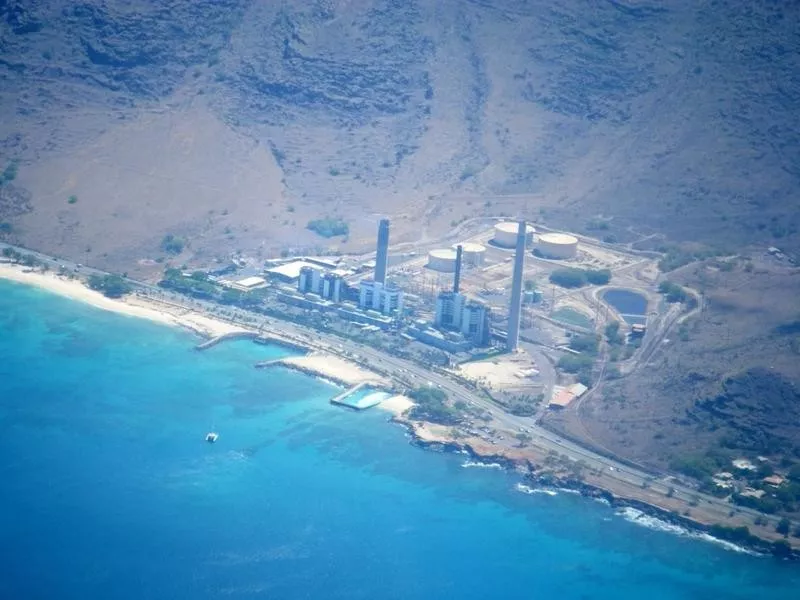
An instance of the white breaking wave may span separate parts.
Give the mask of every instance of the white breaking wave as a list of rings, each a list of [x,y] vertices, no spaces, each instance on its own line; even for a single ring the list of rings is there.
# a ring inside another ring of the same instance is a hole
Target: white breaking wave
[[[758,555],[758,553],[728,541],[717,538],[707,533],[703,532],[693,531],[682,526],[674,524],[652,516],[632,507],[623,507],[615,513],[630,522],[655,530],[670,533],[677,536],[700,540],[713,543],[727,550],[754,555]]]
[[[554,490],[550,489],[542,488],[532,488],[524,484],[517,483],[515,487],[517,491],[527,494],[544,494],[550,496],[557,496],[558,492]]]
[[[471,461],[467,460],[460,466],[463,468],[487,468],[502,469],[503,467],[498,463],[487,463],[476,461]]]

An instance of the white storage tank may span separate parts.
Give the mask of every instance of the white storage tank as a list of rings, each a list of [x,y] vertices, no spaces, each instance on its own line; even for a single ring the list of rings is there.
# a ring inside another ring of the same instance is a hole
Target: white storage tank
[[[455,271],[456,259],[456,251],[449,249],[439,249],[429,251],[427,267],[438,272],[451,273]]]
[[[464,242],[460,244],[462,247],[462,260],[464,265],[473,266],[480,266],[484,264],[486,252],[486,247],[481,244],[469,242]],[[455,250],[459,244],[454,244],[453,249]]]
[[[502,222],[494,225],[494,234],[493,241],[496,245],[507,248],[516,248],[516,238],[518,230],[518,222]],[[533,226],[529,224],[526,227],[526,245],[531,247],[533,240],[533,236],[535,231]]]
[[[578,246],[578,239],[572,235],[560,233],[545,233],[538,236],[536,247],[537,252],[544,257],[554,259],[567,259],[576,257]]]

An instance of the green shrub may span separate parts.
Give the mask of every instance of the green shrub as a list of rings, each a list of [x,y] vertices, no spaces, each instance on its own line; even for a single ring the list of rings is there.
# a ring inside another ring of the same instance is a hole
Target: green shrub
[[[565,269],[558,269],[552,272],[549,278],[549,281],[554,284],[566,288],[578,288],[587,284],[587,278],[585,273],[583,270],[571,268],[567,268]]]
[[[337,218],[326,218],[309,221],[306,228],[325,238],[329,238],[337,236],[345,236],[349,235],[349,225],[341,219]]]
[[[409,415],[413,419],[446,425],[451,425],[456,424],[459,420],[459,412],[454,408],[447,405],[447,396],[441,389],[430,386],[422,386],[410,392],[409,397],[415,401],[415,406],[410,410]]]
[[[106,296],[110,298],[118,298],[130,292],[132,288],[130,284],[119,275],[110,274],[105,276],[95,275],[90,276],[88,282],[90,288],[101,292]]]
[[[172,234],[168,234],[163,239],[161,243],[161,249],[170,254],[177,255],[182,253],[186,244],[185,240]]]

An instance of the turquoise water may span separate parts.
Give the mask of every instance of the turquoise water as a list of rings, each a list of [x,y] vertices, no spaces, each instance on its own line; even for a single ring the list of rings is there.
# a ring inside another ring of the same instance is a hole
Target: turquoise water
[[[183,332],[95,310],[24,287],[0,282],[0,477],[0,542],[4,548],[0,598],[24,599],[259,598],[614,598],[789,598],[795,595],[800,578],[794,565],[726,550],[716,545],[641,527],[625,520],[610,508],[574,495],[520,494],[515,477],[494,469],[462,468],[464,457],[423,451],[410,445],[402,429],[387,423],[383,411],[352,412],[328,404],[337,388],[288,370],[254,370],[253,361],[282,355],[282,349],[235,341],[201,353],[191,350],[195,339]],[[219,442],[207,445],[202,438],[212,426],[221,434]]]
[[[603,299],[612,306],[622,315],[624,320],[631,324],[646,324],[647,301],[646,297],[638,293],[629,290],[613,289],[603,293]]]

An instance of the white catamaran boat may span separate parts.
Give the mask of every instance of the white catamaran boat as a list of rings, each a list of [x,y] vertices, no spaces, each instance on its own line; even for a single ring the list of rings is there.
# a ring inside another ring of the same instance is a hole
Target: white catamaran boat
[[[206,435],[205,440],[210,443],[215,443],[218,439],[219,435],[215,432],[210,432]]]

